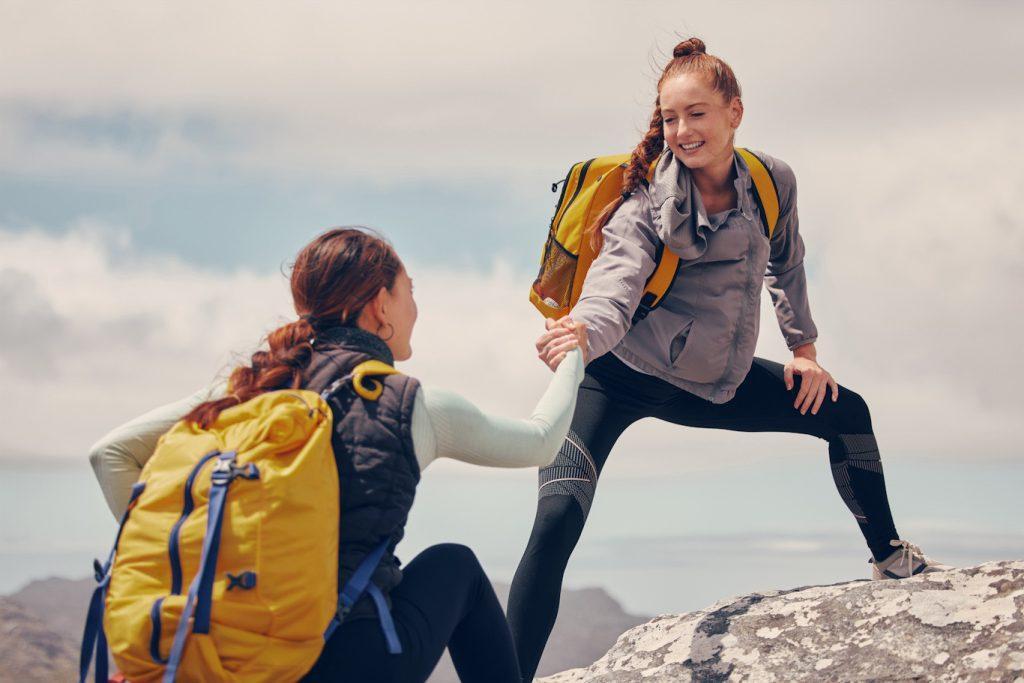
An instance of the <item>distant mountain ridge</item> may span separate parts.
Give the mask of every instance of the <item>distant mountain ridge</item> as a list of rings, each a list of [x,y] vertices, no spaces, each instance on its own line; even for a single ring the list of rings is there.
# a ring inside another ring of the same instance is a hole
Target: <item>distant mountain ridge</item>
[[[50,682],[75,680],[77,675],[78,642],[66,634],[56,631],[47,623],[17,601],[0,596],[0,681],[20,682],[25,681],[40,681]]]
[[[84,619],[95,582],[88,578],[76,580],[49,578],[35,581],[6,597],[0,597],[0,681],[38,681],[47,683],[75,679],[77,675],[77,660]],[[647,621],[650,617],[626,613],[616,600],[601,588],[562,591],[560,614],[538,672],[544,675],[588,665],[604,654],[622,632]],[[446,653],[431,678],[429,683],[457,683],[458,679]],[[497,583],[494,587],[503,606],[507,604],[508,584]]]

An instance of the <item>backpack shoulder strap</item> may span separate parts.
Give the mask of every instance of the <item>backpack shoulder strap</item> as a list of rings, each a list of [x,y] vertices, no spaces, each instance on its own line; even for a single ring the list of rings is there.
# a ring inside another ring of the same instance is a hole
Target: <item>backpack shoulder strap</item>
[[[746,148],[736,148],[737,153],[744,159],[751,175],[755,190],[755,196],[765,229],[767,237],[771,239],[778,221],[780,209],[780,204],[777,187],[771,172],[759,157]]]
[[[644,292],[632,319],[633,326],[643,319],[660,304],[675,280],[678,271],[679,257],[663,244],[659,244],[655,258],[656,266],[645,286]],[[647,176],[640,182],[647,188],[652,181],[656,167],[661,157],[659,156],[650,165]]]
[[[679,262],[679,257],[662,243],[658,247],[656,258],[656,268],[646,283],[644,292],[632,319],[633,325],[644,319],[651,311],[659,305],[674,281],[678,270]]]

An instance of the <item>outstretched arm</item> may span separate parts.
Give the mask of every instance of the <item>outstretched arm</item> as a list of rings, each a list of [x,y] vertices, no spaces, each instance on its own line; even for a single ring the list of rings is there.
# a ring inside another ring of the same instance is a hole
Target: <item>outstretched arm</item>
[[[486,414],[467,400],[452,392],[424,387],[418,392],[412,418],[413,441],[421,471],[434,459],[445,457],[490,467],[533,467],[547,465],[553,460],[565,437],[575,408],[577,389],[584,376],[583,358],[579,349],[574,349],[567,354],[556,370],[545,392],[528,419],[513,419]]]
[[[640,188],[623,203],[604,227],[602,233],[602,248],[588,270],[578,301],[569,314],[572,320],[585,324],[589,338],[586,359],[589,363],[615,347],[630,329],[632,318],[639,304],[646,283],[656,266],[655,256],[660,242],[653,228],[650,197],[646,189]]]
[[[155,450],[159,438],[195,406],[211,398],[223,395],[225,388],[223,382],[205,388],[183,399],[154,409],[111,430],[92,446],[89,453],[90,462],[111,512],[119,519],[127,506],[132,486],[137,482],[143,467]]]

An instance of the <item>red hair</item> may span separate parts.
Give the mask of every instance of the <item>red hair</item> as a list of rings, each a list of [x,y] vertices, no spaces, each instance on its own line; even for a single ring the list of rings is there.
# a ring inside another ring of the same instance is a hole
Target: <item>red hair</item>
[[[660,106],[660,89],[667,79],[686,73],[698,73],[704,75],[714,90],[722,95],[727,103],[742,95],[740,86],[730,66],[719,57],[707,54],[704,42],[698,38],[692,37],[676,45],[673,51],[673,57],[664,68],[657,84],[658,93],[648,130],[633,152],[624,175],[621,196],[605,208],[587,230],[595,253],[601,249],[603,228],[618,209],[639,186],[646,177],[651,164],[661,155],[664,147],[663,124]]]
[[[391,290],[403,266],[392,246],[380,236],[364,228],[336,228],[321,234],[299,252],[293,265],[290,280],[294,306],[299,319],[281,326],[267,335],[267,348],[253,353],[250,364],[234,368],[228,383],[229,396],[200,404],[183,418],[206,428],[215,422],[221,411],[244,402],[264,392],[288,388],[299,388],[313,352],[312,339],[318,330],[333,326],[354,324],[364,307],[375,298],[382,287]]]

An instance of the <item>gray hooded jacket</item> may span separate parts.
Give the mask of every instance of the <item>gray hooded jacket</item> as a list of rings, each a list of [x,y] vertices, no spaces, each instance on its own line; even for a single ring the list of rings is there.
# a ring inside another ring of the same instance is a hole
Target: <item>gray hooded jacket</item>
[[[765,236],[749,171],[740,155],[735,155],[737,208],[708,217],[688,169],[667,149],[659,159],[651,185],[637,190],[614,215],[603,230],[603,246],[588,273],[578,302],[570,315],[587,326],[591,361],[609,351],[637,370],[662,379],[716,404],[729,401],[751,367],[759,328],[759,303],[763,284],[769,288],[783,335],[790,350],[817,339],[817,331],[810,314],[803,263],[804,246],[798,231],[795,176],[787,164],[762,153],[756,153],[772,173],[780,198],[779,220],[771,241]],[[630,323],[647,279],[654,270],[657,250],[662,243],[681,258],[677,277],[661,305],[631,328]]]

